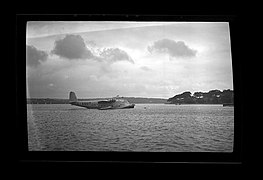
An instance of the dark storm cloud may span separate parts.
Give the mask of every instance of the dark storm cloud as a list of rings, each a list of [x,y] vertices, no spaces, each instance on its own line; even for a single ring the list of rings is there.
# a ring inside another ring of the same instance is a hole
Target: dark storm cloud
[[[132,58],[124,51],[118,48],[104,48],[101,52],[99,58],[105,60],[103,61],[114,63],[112,62],[123,61],[127,61],[133,64],[134,64],[134,62]]]
[[[196,56],[197,51],[188,47],[183,41],[176,41],[169,39],[163,39],[161,40],[155,41],[153,45],[149,46],[148,45],[148,50],[150,53],[155,52],[163,53],[167,53],[172,57],[192,57]]]
[[[48,55],[45,51],[39,50],[33,46],[31,45],[27,45],[26,51],[27,57],[27,65],[32,66],[36,66],[40,64],[42,60],[42,62],[43,62],[47,60]]]
[[[79,35],[66,35],[64,38],[59,40],[55,41],[55,45],[53,51],[52,49],[52,53],[64,58],[71,59],[69,60],[76,59],[83,59],[92,58],[94,57],[92,53],[86,46],[83,38]]]

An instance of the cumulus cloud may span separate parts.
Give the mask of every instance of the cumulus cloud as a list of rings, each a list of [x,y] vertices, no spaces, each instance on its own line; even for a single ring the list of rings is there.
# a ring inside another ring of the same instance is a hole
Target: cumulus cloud
[[[155,52],[162,53],[166,53],[170,55],[172,57],[192,57],[196,56],[197,51],[188,47],[183,41],[176,41],[169,39],[163,39],[154,42],[153,45],[148,46],[148,51],[151,53]]]
[[[51,51],[52,53],[64,58],[71,59],[69,60],[76,59],[83,59],[92,58],[94,57],[92,53],[86,46],[83,38],[79,35],[66,35],[64,38],[59,40],[55,41],[55,45],[53,50]]]
[[[32,66],[37,66],[42,62],[46,61],[48,56],[48,55],[45,51],[39,50],[35,47],[31,45],[27,45],[26,51],[27,57],[27,65]]]
[[[96,49],[96,43],[93,41],[86,40],[86,41],[79,35],[66,35],[64,38],[59,40],[55,41],[54,49],[50,52],[64,58],[66,58],[70,60],[77,59],[91,59],[96,60],[100,62],[106,62],[113,63],[119,61],[127,61],[131,63],[135,63],[134,62],[130,56],[124,51],[118,48],[110,48]]]
[[[112,62],[123,61],[127,61],[133,64],[134,64],[134,62],[132,58],[124,51],[118,48],[105,48],[100,52],[99,59],[102,59],[107,62],[114,63]]]
[[[85,44],[90,47],[96,47],[97,45],[94,41],[90,40],[86,40],[88,41],[85,41]]]

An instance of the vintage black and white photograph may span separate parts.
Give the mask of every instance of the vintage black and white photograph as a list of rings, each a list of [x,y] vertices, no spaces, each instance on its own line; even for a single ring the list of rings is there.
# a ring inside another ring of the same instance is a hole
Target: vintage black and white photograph
[[[66,151],[139,152],[233,152],[234,142],[234,97],[230,29],[229,22],[224,22],[126,21],[28,21],[26,29],[26,76],[28,147],[28,151]]]

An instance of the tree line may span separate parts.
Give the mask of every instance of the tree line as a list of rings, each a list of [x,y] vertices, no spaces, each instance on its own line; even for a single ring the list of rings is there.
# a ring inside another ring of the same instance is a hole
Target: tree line
[[[175,95],[175,96],[168,99],[167,102],[173,104],[233,104],[234,102],[234,94],[233,90],[228,89],[226,90],[221,91],[219,90],[212,90],[208,92],[195,92],[192,94],[191,92],[187,91],[180,94]]]

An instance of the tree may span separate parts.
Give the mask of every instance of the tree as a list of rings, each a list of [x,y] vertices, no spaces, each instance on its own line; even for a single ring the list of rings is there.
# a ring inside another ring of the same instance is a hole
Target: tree
[[[231,91],[229,88],[228,90],[224,90],[222,93],[220,90],[212,90],[208,92],[195,92],[192,97],[191,92],[187,91],[180,94],[176,95],[173,97],[168,99],[167,101],[176,104],[213,104],[228,103],[232,103],[234,102],[233,98],[234,98],[232,89]]]
[[[232,90],[228,89],[229,90],[224,90],[222,94],[222,98],[221,96],[222,103],[233,103],[234,101],[234,94]]]

